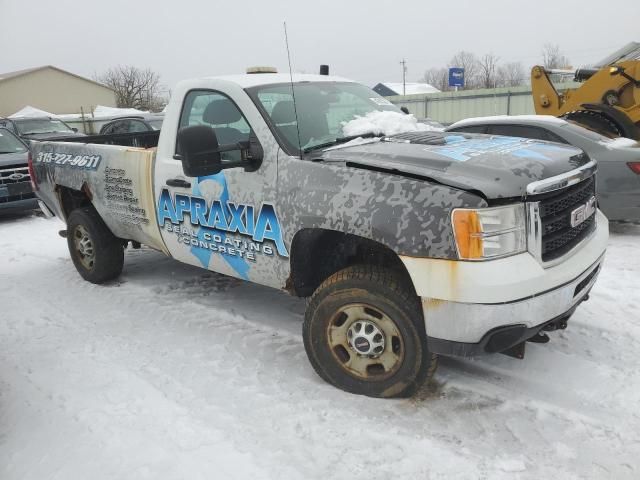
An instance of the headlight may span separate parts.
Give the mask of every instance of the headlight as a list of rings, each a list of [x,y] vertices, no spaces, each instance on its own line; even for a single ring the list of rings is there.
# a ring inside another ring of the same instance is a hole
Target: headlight
[[[452,213],[452,220],[455,239],[460,260],[485,260],[507,256],[526,251],[526,221],[524,203],[502,207],[475,209],[454,209]]]

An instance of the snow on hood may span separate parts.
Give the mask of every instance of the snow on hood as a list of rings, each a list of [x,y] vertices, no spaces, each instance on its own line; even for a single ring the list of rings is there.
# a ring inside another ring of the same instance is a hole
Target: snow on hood
[[[107,117],[122,116],[139,115],[148,114],[148,111],[143,111],[133,108],[122,108],[110,107],[99,105],[95,108],[93,113],[94,117]]]
[[[28,105],[23,108],[17,112],[9,116],[8,118],[23,118],[44,117],[56,117],[56,115],[54,114]]]
[[[421,131],[442,131],[441,129],[418,122],[414,115],[391,111],[372,111],[363,116],[359,116],[347,122],[342,122],[343,134],[349,136],[361,135],[373,133],[373,134],[390,136],[402,133]]]

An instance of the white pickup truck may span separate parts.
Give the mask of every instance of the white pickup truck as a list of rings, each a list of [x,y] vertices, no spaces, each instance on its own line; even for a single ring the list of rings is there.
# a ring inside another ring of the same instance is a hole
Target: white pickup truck
[[[568,318],[588,295],[601,267],[608,237],[608,220],[595,208],[595,164],[581,151],[569,146],[518,138],[429,131],[365,86],[338,77],[266,73],[188,80],[175,88],[161,132],[87,137],[65,141],[33,142],[30,166],[34,186],[45,210],[64,220],[70,256],[82,278],[95,283],[109,282],[122,272],[125,248],[146,245],[183,262],[309,298],[303,329],[304,343],[311,363],[321,378],[349,392],[381,397],[410,396],[435,370],[437,354],[466,356],[499,352],[522,358],[526,341],[547,342],[547,332],[566,327]]]

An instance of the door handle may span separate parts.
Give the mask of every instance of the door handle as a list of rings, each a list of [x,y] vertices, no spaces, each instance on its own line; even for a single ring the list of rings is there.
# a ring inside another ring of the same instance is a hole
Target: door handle
[[[172,178],[174,179],[169,179],[166,181],[166,185],[168,186],[182,188],[189,188],[191,187],[191,183],[183,179],[179,178]]]

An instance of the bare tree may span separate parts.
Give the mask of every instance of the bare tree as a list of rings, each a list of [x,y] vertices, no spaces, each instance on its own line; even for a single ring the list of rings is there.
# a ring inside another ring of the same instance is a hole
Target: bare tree
[[[453,57],[449,63],[449,67],[460,67],[465,69],[465,89],[478,88],[512,87],[526,84],[526,74],[522,62],[509,62],[501,64],[498,56],[491,53],[486,54],[479,58],[470,52],[462,51]],[[448,84],[449,69],[434,67],[425,71],[422,81],[426,82],[443,91],[451,90]]]
[[[460,51],[453,57],[449,63],[449,67],[457,67],[464,68],[464,74],[465,82],[464,89],[476,88],[478,84],[479,62],[475,54],[465,51]]]
[[[164,97],[161,93],[162,89],[159,75],[150,69],[140,69],[134,66],[117,66],[110,69],[100,75],[96,75],[95,79],[114,90],[116,97],[117,106],[121,108],[134,108],[143,110],[159,111],[166,102]]]
[[[497,78],[498,62],[499,58],[495,55],[490,53],[482,56],[478,62],[478,78],[479,86],[485,88],[495,88],[497,85]]]
[[[561,52],[560,47],[556,44],[552,44],[548,43],[543,46],[542,52],[543,64],[545,68],[550,69],[555,69],[568,68],[570,65],[570,59]]]
[[[520,86],[525,84],[525,71],[521,62],[508,62],[498,67],[497,76],[497,85],[504,87],[513,87]]]
[[[448,81],[448,68],[431,68],[426,70],[423,77],[421,81],[425,82],[442,91],[446,91],[450,89]]]

